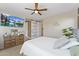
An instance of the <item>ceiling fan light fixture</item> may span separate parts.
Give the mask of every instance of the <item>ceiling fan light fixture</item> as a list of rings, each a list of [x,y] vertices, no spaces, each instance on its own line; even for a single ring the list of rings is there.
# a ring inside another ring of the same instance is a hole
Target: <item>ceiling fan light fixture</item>
[[[35,12],[35,14],[43,15],[39,12],[42,11],[47,11],[47,8],[39,9],[38,7],[38,3],[35,3],[35,8],[33,9],[29,8],[25,8],[25,9],[33,11],[31,14],[32,16]]]
[[[35,13],[37,14],[38,12],[36,9]]]

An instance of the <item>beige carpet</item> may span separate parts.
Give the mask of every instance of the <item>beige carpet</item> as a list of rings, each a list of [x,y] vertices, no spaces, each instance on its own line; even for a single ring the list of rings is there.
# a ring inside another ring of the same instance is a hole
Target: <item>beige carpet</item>
[[[10,48],[2,50],[0,50],[0,56],[21,56],[19,53],[22,46],[23,45],[18,45],[20,46],[17,46]]]

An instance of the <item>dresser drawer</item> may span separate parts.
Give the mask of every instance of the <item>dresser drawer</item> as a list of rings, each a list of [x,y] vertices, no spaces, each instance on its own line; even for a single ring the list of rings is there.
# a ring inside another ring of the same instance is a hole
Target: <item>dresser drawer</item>
[[[14,46],[16,45],[16,40],[12,39],[11,41],[11,45]]]
[[[9,48],[13,46],[9,43],[8,43],[4,45],[4,48]]]
[[[4,44],[10,44],[11,42],[11,40],[4,40]]]
[[[16,45],[24,44],[22,43],[25,41],[21,40],[18,40],[20,41],[16,41]]]

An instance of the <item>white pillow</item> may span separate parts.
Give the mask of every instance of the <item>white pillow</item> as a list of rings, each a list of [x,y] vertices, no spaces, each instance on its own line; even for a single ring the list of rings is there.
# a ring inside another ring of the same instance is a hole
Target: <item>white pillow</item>
[[[68,40],[73,41],[77,41],[77,39],[75,38],[71,38]]]
[[[75,39],[74,41],[71,41],[66,45],[60,48],[61,49],[68,49],[74,46],[75,46],[79,45],[79,41],[78,43]]]
[[[69,43],[71,41],[68,39],[60,39],[58,40],[54,43],[54,44],[53,48],[56,49],[58,49]]]

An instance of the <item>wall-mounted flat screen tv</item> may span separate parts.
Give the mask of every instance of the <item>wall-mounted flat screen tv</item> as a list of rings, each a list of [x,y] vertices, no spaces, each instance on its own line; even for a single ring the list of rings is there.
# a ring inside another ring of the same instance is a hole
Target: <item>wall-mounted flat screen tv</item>
[[[14,16],[11,16],[6,14],[1,14],[1,18],[0,25],[3,26],[16,27],[23,27],[24,21],[24,20],[25,19]]]

